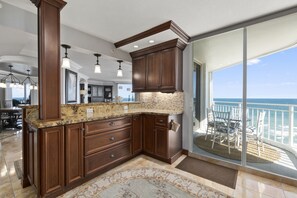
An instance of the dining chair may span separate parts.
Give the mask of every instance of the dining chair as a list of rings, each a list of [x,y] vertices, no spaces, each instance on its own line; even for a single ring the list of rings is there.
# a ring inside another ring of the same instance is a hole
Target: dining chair
[[[205,136],[205,140],[207,140],[207,136],[209,132],[212,138],[213,135],[214,129],[214,121],[213,112],[212,108],[207,108],[207,127]]]
[[[238,129],[236,127],[232,127],[231,124],[231,120],[230,118],[231,112],[217,111],[213,111],[214,123],[214,132],[212,140],[212,150],[214,147],[214,145],[216,141],[216,139],[219,139],[219,143],[220,145],[223,141],[227,140],[228,147],[228,151],[229,155],[231,153],[230,149],[231,147],[230,143],[233,142],[234,142],[234,146],[236,149],[237,141],[237,133]]]
[[[260,155],[260,147],[262,147],[262,151],[264,151],[263,134],[264,136],[264,126],[265,116],[266,112],[264,111],[260,111],[257,119],[257,123],[256,127],[247,127],[246,129],[246,133],[247,141],[251,140],[255,140],[257,145],[258,155],[259,157]]]

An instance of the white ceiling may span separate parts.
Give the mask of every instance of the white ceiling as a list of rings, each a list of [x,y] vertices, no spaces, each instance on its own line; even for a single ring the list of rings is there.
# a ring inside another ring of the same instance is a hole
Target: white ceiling
[[[152,0],[148,1],[140,0],[124,0],[126,1],[110,0],[106,1],[100,0],[69,0],[67,4],[61,11],[61,22],[63,24],[89,34],[113,43],[129,37],[163,23],[172,20],[188,34],[193,36],[226,26],[266,14],[297,5],[297,0],[258,0],[222,0],[218,1],[212,0],[190,0],[186,1],[176,0]],[[98,51],[91,50],[86,47],[82,50],[71,49],[69,53],[72,60],[81,66],[80,72],[88,76],[92,79],[107,81],[131,81],[131,63],[126,61],[123,65],[124,74],[125,78],[121,79],[114,76],[118,65],[116,56],[112,57],[103,54],[100,60],[104,74],[93,74],[93,66],[95,62],[95,57],[91,54]],[[1,26],[0,37],[0,56],[6,55],[35,56],[34,49],[36,52],[36,38],[24,38],[23,34],[8,32],[2,32]],[[29,0],[3,0],[1,1],[31,12],[36,14],[36,9]],[[125,46],[121,48],[128,52],[136,50],[131,46]],[[141,45],[145,45],[145,41],[138,43]],[[158,42],[158,36],[153,38]],[[2,47],[2,43],[5,43],[5,48]],[[101,49],[98,49],[99,54]],[[63,49],[61,51],[63,56]]]

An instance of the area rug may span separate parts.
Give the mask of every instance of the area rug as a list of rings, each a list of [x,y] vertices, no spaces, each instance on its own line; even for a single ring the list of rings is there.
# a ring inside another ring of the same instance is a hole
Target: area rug
[[[67,193],[61,197],[89,197],[108,198],[113,197],[120,198],[152,198],[156,197],[169,198],[179,198],[202,197],[220,198],[229,197],[223,193],[199,183],[198,183],[183,176],[165,170],[154,168],[140,168],[138,169],[131,169],[117,172],[100,177],[93,182],[85,184],[76,192],[74,196],[71,196]]]
[[[19,178],[17,179],[22,179],[23,170],[22,165],[22,159],[16,161],[14,161],[14,165],[17,177]]]
[[[235,189],[236,185],[238,171],[233,169],[211,163],[197,159],[189,157],[187,157],[175,167],[182,170],[196,175],[215,182],[226,186]]]
[[[19,131],[9,130],[1,130],[0,133],[0,140],[2,140],[9,137],[16,135],[18,132]]]
[[[213,150],[212,147],[212,142],[210,137],[209,135],[206,141],[205,139],[205,135],[200,135],[202,136],[197,136],[194,140],[194,144],[198,147],[210,153],[229,159],[241,161],[241,148],[234,148],[234,144],[231,144],[231,146],[230,155],[228,152],[228,146],[226,142],[220,143],[222,144],[215,143]],[[254,163],[272,163],[279,160],[281,156],[279,151],[271,146],[267,144],[264,144],[264,151],[260,150],[260,156],[258,156],[258,152],[256,142],[251,140],[250,140],[247,145],[247,162]]]

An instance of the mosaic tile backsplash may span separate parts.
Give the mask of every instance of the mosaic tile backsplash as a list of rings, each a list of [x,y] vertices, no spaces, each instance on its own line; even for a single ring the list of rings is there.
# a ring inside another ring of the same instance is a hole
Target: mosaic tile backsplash
[[[140,93],[139,100],[141,103],[143,108],[148,109],[154,109],[167,110],[171,110],[183,112],[184,108],[184,93],[182,92],[169,93],[151,92],[143,92],[145,93]]]

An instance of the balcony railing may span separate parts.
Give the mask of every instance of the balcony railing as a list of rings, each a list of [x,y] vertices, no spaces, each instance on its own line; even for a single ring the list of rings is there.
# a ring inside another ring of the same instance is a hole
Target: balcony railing
[[[251,126],[256,127],[259,112],[264,111],[266,112],[264,121],[265,125],[264,130],[264,138],[266,142],[273,143],[277,143],[275,144],[291,148],[297,152],[297,105],[292,105],[264,103],[247,103],[247,126]],[[214,109],[222,111],[232,111],[232,109],[237,108],[241,109],[241,103],[220,101],[215,101]]]

